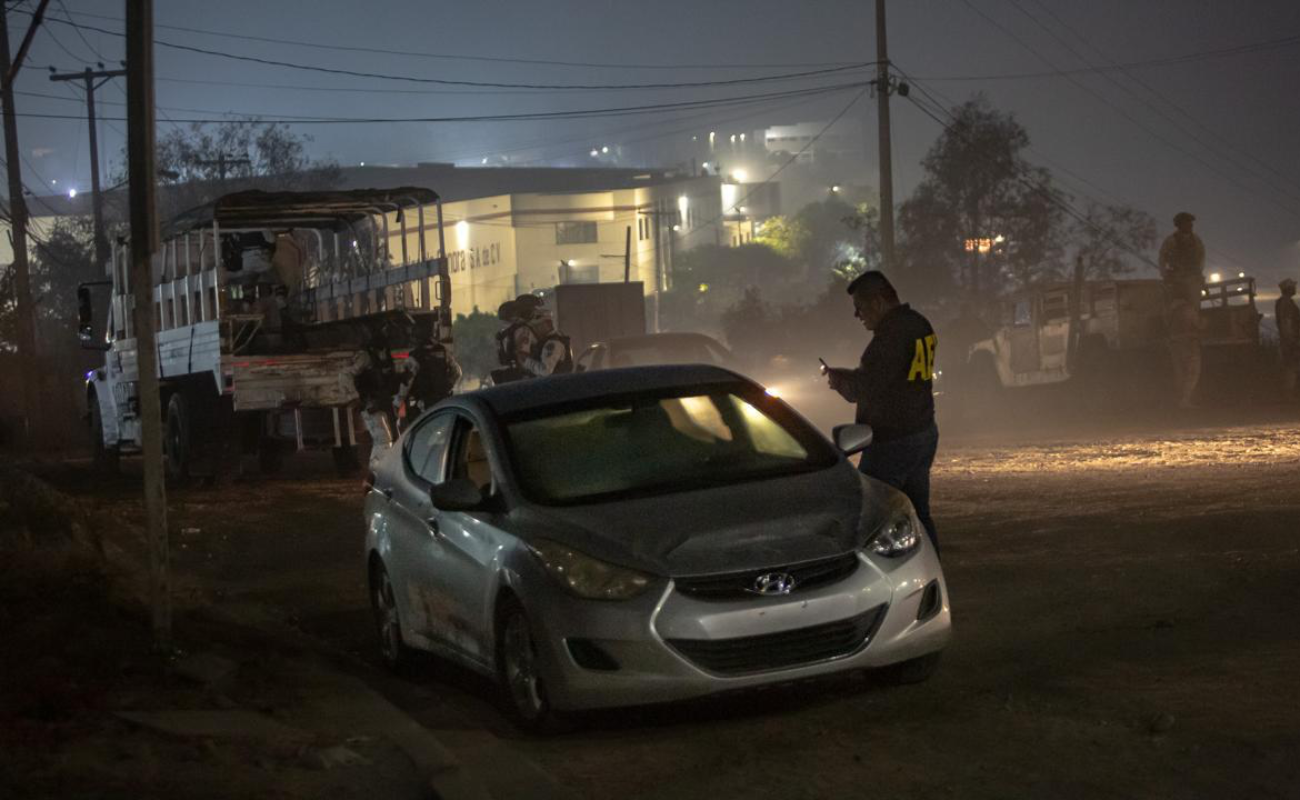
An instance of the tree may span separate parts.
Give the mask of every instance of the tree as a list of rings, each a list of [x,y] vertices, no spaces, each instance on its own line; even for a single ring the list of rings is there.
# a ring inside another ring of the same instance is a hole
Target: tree
[[[476,307],[469,315],[458,314],[453,324],[453,336],[455,356],[465,376],[476,378],[480,381],[487,378],[490,372],[500,366],[497,359],[496,334],[503,326],[496,316],[481,311]]]
[[[758,244],[766,245],[784,257],[798,262],[805,254],[810,236],[809,232],[802,222],[786,216],[778,215],[765,220],[759,227],[758,233],[754,240]]]
[[[1157,238],[1156,223],[1150,214],[1132,207],[1107,205],[1094,202],[1089,204],[1084,215],[1086,222],[1078,222],[1072,227],[1070,239],[1076,250],[1076,256],[1083,259],[1085,279],[1106,279],[1133,272],[1143,252],[1154,246]]]
[[[159,193],[160,212],[164,218],[210,201],[224,194],[249,189],[277,191],[323,190],[337,186],[341,175],[339,165],[331,160],[314,160],[306,153],[312,137],[295,133],[284,124],[260,122],[253,117],[212,124],[193,123],[186,127],[175,127],[159,137],[156,146],[156,168],[165,189]],[[125,166],[121,166],[118,180],[125,180]]]
[[[1011,285],[1025,285],[1059,275],[1064,227],[1059,192],[1053,187],[1050,172],[1027,161],[1023,154],[1030,144],[1028,134],[1012,115],[993,109],[981,95],[952,110],[954,121],[934,143],[923,160],[924,177],[913,196],[902,204],[899,216],[910,283],[922,282],[940,293],[959,286],[975,300],[987,299]]]
[[[772,316],[767,304],[763,301],[760,289],[754,285],[745,289],[739,301],[725,310],[721,317],[721,324],[727,343],[735,353],[743,359],[752,359],[760,352],[766,351],[770,333]]]
[[[73,346],[77,314],[76,289],[79,283],[105,277],[96,271],[91,219],[82,217],[57,218],[49,234],[31,238],[35,245],[31,260],[31,283],[39,336],[44,344],[37,349],[48,351],[63,342]],[[0,349],[11,349],[15,338],[17,321],[11,286],[12,271],[6,271],[0,278]]]

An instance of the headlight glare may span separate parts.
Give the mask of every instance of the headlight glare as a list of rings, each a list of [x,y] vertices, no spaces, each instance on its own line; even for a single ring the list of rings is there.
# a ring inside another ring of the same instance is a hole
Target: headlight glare
[[[910,513],[897,516],[884,526],[880,530],[871,540],[869,547],[872,552],[888,558],[895,558],[911,552],[920,545],[920,532]]]
[[[531,548],[551,575],[570,591],[579,597],[598,600],[628,600],[644,592],[650,583],[650,576],[633,570],[609,564],[555,542],[547,540],[537,540],[531,543]]]

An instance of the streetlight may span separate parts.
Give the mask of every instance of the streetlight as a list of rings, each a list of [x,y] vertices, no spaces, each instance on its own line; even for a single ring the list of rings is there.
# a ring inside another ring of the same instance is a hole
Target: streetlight
[[[837,194],[841,191],[841,186],[837,185],[833,185],[829,188],[831,192]]]

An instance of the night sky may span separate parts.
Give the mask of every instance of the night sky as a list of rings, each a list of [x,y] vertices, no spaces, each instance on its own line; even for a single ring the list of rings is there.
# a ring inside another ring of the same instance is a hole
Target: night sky
[[[1034,160],[1050,167],[1081,207],[1090,198],[1131,203],[1153,213],[1163,236],[1175,211],[1191,210],[1210,251],[1209,268],[1258,273],[1268,291],[1282,274],[1300,274],[1300,102],[1300,4],[1292,0],[1090,0],[912,0],[890,4],[890,55],[899,67],[932,93],[957,102],[983,91],[996,107],[1013,111],[1031,134]],[[462,80],[558,84],[686,82],[798,71],[839,62],[869,61],[874,57],[874,4],[867,1],[661,0],[643,4],[557,0],[445,3],[393,0],[389,3],[168,0],[156,3],[157,39],[238,54],[338,68]],[[231,112],[268,116],[438,116],[638,105],[768,92],[864,80],[860,71],[797,81],[700,89],[506,92],[346,77],[241,62],[160,47],[157,51],[159,123]],[[535,163],[578,163],[592,145],[635,139],[644,146],[723,124],[735,129],[833,117],[855,94],[850,90],[811,98],[785,98],[757,106],[578,121],[302,126],[314,137],[313,153],[350,164],[472,159],[506,154]],[[122,58],[122,38],[50,22],[36,40],[17,88],[70,100],[18,96],[19,113],[83,114],[79,91],[47,80],[46,67],[75,70],[102,57],[110,63]],[[23,119],[20,132],[28,186],[56,180],[51,192],[90,185],[84,121]],[[165,24],[269,38],[463,56],[646,65],[747,65],[664,69],[560,66],[442,59],[316,49],[165,29]],[[919,177],[918,161],[940,129],[905,99],[894,103],[896,194],[903,200]],[[121,2],[55,0],[49,15],[120,31]],[[1091,64],[1193,58],[1121,72],[1000,79],[995,76],[1078,69]],[[120,79],[98,93],[104,115],[121,116],[124,83]],[[106,121],[100,147],[111,158],[120,152],[124,125]],[[864,98],[844,117],[874,128],[874,104]],[[30,18],[13,12],[10,33],[15,42]],[[845,177],[845,183],[875,183],[873,138],[870,174]],[[1264,43],[1271,44],[1212,59],[1201,54]],[[1077,54],[1034,22],[1030,14],[1068,42]],[[323,88],[312,92],[270,85]]]

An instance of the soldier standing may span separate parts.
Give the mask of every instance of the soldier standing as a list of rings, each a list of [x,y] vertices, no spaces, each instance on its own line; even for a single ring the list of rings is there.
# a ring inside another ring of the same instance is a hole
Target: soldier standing
[[[1297,400],[1297,377],[1300,372],[1300,311],[1294,299],[1297,285],[1295,280],[1288,277],[1279,283],[1281,294],[1275,306],[1275,320],[1278,330],[1280,363],[1283,393],[1286,400],[1290,402]]]
[[[1174,217],[1175,231],[1164,240],[1159,253],[1159,268],[1165,284],[1170,353],[1173,367],[1178,406],[1185,409],[1193,407],[1192,400],[1201,374],[1200,303],[1204,286],[1205,247],[1193,230],[1194,215],[1182,211]]]

